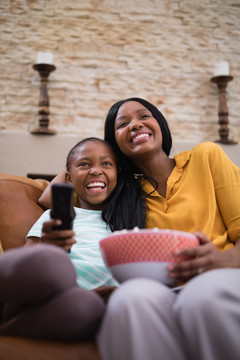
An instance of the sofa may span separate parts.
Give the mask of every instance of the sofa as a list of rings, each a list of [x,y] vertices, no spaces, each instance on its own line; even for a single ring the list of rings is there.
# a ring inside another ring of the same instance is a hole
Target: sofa
[[[38,199],[48,184],[48,181],[41,179],[31,179],[26,177],[11,175],[0,173],[0,252],[13,248],[22,246],[25,242],[25,237],[31,227],[34,223],[44,211],[38,204]],[[21,338],[0,336],[0,360],[55,360],[101,360],[95,341],[81,342],[56,342],[25,339]],[[112,288],[104,287],[96,290],[106,301],[111,293]],[[0,303],[1,309],[3,304]]]

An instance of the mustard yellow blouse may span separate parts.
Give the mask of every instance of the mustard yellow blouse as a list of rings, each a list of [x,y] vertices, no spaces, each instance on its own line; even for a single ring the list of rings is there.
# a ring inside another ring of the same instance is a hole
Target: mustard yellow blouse
[[[214,143],[202,143],[193,148],[191,151],[185,151],[179,154],[174,157],[176,164],[168,180],[166,198],[163,198],[156,190],[146,198],[148,208],[146,228],[152,228],[157,227],[159,228],[180,230],[189,232],[202,231],[208,236],[219,249],[225,249],[233,246],[233,244],[240,235],[240,175],[239,168],[229,159],[220,146]],[[140,179],[144,190],[148,194],[155,189],[146,179]]]

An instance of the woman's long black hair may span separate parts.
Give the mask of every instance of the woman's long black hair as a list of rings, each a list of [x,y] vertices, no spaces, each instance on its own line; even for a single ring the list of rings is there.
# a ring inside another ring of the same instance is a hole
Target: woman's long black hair
[[[109,225],[112,231],[120,230],[125,229],[132,229],[135,227],[144,228],[145,224],[145,208],[144,203],[139,197],[139,193],[141,189],[135,183],[135,179],[132,175],[122,171],[118,174],[117,185],[115,189],[112,193],[110,197],[106,201],[105,205],[102,212],[102,217],[105,222]]]
[[[113,196],[112,203],[107,214],[109,215],[112,213],[112,218],[114,223],[114,227],[130,229],[136,226],[143,228],[145,227],[147,207],[145,199],[148,194],[145,194],[140,183],[137,179],[137,177],[142,176],[148,179],[147,175],[141,173],[135,166],[121,151],[116,141],[115,134],[115,121],[119,108],[125,103],[131,101],[135,101],[140,103],[150,111],[158,123],[160,127],[162,135],[162,146],[163,150],[168,156],[170,152],[172,144],[172,139],[168,124],[165,118],[156,106],[141,98],[134,97],[116,102],[110,109],[105,120],[105,133],[104,138],[112,147],[117,157],[118,162],[121,168],[121,172],[119,175],[119,184],[120,188],[118,190],[120,195]],[[117,211],[122,219],[113,219]],[[112,205],[116,207],[115,213],[111,207]]]

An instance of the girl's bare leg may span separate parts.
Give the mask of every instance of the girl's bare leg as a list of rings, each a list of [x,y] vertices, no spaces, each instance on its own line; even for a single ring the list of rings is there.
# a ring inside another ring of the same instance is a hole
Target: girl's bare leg
[[[0,335],[6,335],[61,340],[76,340],[87,339],[93,337],[98,329],[105,309],[105,306],[101,298],[94,292],[79,288],[76,284],[76,272],[68,256],[62,249],[49,245],[38,244],[32,246],[19,248],[7,251],[0,255],[0,302],[8,303],[4,309],[3,322],[0,326]]]

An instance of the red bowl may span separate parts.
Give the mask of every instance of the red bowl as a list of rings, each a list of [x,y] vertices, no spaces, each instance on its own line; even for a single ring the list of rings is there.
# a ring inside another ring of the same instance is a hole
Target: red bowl
[[[105,263],[115,278],[120,282],[135,277],[149,277],[164,282],[165,284],[172,285],[172,280],[168,277],[166,268],[168,263],[184,260],[185,258],[173,255],[175,250],[199,246],[199,242],[196,236],[190,233],[180,231],[164,229],[145,229],[143,230],[135,229],[130,231],[123,230],[115,232],[100,241],[100,249]]]

